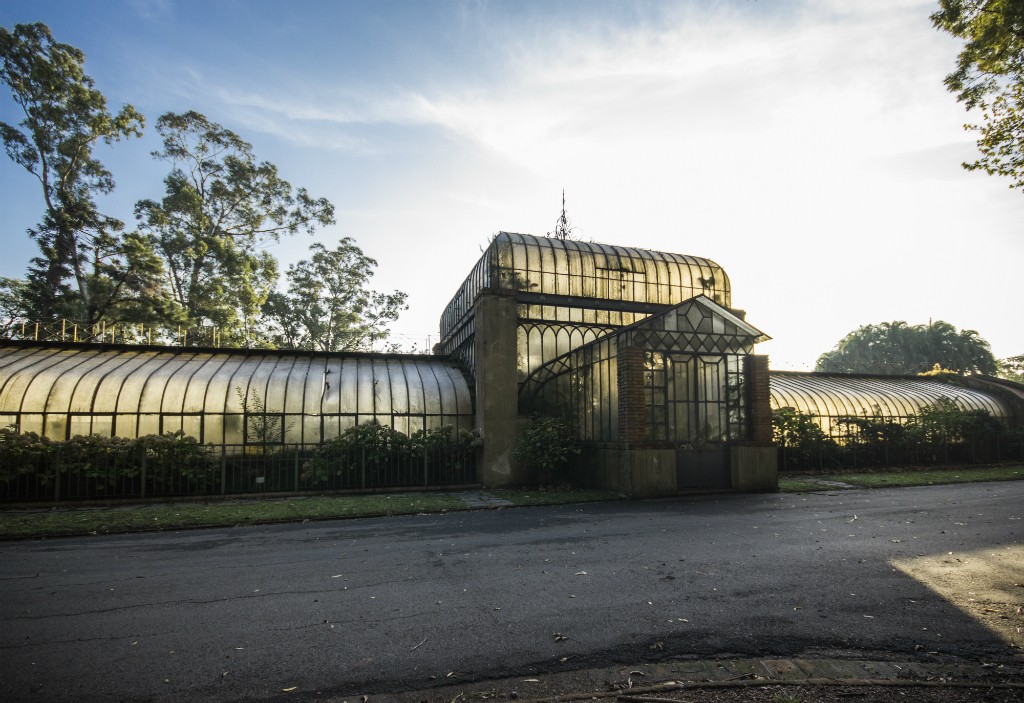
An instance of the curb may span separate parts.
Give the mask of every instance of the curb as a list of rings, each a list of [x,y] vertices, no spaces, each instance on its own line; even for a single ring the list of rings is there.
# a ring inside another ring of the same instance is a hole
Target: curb
[[[707,691],[755,687],[890,687],[944,689],[974,689],[1018,691],[1024,696],[1024,661],[999,664],[900,662],[861,659],[764,657],[754,658],[692,659],[551,673],[524,674],[500,679],[468,680],[404,693],[370,695],[367,700],[385,700],[402,703],[484,699],[516,700],[520,703],[557,703],[585,700],[613,700],[636,703],[647,703],[658,699],[650,696],[683,691]]]

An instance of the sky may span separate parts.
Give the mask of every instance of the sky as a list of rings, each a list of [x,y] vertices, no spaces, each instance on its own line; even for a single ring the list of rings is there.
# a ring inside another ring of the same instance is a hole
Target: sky
[[[0,0],[0,26],[43,21],[59,40],[85,51],[85,68],[114,110],[129,102],[148,118],[145,137],[96,150],[117,181],[117,190],[100,200],[101,211],[132,224],[135,201],[161,197],[167,165],[149,157],[160,145],[153,125],[162,113],[196,110],[242,136],[292,184],[335,203],[337,225],[268,245],[284,267],[307,256],[310,243],[352,237],[378,264],[373,287],[408,292],[410,307],[393,327],[398,343],[423,349],[437,341],[440,314],[496,231],[542,234],[554,230],[563,197],[578,239],[708,257],[723,266],[732,281],[734,307],[773,339],[757,347],[776,369],[811,370],[818,356],[860,325],[897,320],[918,324],[940,319],[981,334],[1000,358],[1024,353],[1023,194],[1008,188],[1008,181],[961,168],[976,157],[975,139],[963,126],[974,119],[942,84],[960,49],[959,41],[934,29],[928,18],[938,3],[913,0],[702,0],[653,2],[618,0],[279,1],[241,0]],[[43,214],[38,182],[5,157],[0,157],[0,276],[21,277],[36,249],[25,233]],[[5,87],[0,95],[0,121],[19,120]]]

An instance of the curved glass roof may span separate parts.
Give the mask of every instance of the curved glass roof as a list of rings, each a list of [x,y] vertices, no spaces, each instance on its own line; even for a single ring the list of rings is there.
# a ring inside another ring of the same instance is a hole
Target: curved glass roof
[[[805,413],[828,419],[847,416],[891,418],[901,420],[920,413],[922,409],[936,406],[941,398],[948,398],[964,410],[983,410],[1000,419],[1008,419],[1014,416],[1012,408],[1000,398],[975,389],[925,377],[879,376],[771,371],[770,376],[771,406],[775,409],[790,407]]]
[[[702,293],[725,307],[731,306],[731,291],[729,279],[721,266],[706,258],[634,248],[505,232],[500,232],[494,239],[444,311],[441,322],[441,335],[444,340],[454,333],[483,289],[512,292],[519,298],[541,300],[550,296],[572,299],[579,303],[586,300],[613,301],[623,308],[655,312],[651,305],[675,305]]]
[[[340,428],[374,420],[405,432],[448,424],[471,429],[474,409],[467,381],[458,368],[444,359],[422,355],[320,353],[132,347],[111,348],[94,345],[65,345],[0,342],[0,420],[7,425],[14,417],[23,431],[38,431],[45,426],[47,435],[59,439],[61,416],[102,415],[117,417],[116,436],[133,436],[200,425],[210,430],[204,441],[215,443],[242,443],[241,425],[227,420],[243,415],[257,397],[267,413],[285,416],[290,428],[285,442],[318,442],[340,433]],[[135,417],[156,418],[165,416],[205,418],[197,424],[178,420],[178,425],[131,419]]]

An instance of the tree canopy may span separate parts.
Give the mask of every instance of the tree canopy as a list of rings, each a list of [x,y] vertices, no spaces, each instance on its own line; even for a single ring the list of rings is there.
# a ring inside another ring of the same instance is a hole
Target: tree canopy
[[[955,326],[941,320],[924,325],[908,325],[904,320],[862,326],[839,341],[834,349],[821,355],[817,360],[816,370],[823,372],[911,375],[932,371],[937,364],[943,369],[963,373],[996,374],[997,365],[988,343],[974,330],[956,330]]]
[[[156,127],[163,140],[163,149],[153,155],[173,166],[165,181],[165,194],[161,201],[143,200],[135,206],[142,231],[149,234],[164,263],[169,291],[190,326],[214,325],[228,343],[250,345],[257,342],[257,316],[278,281],[277,259],[260,247],[267,241],[334,223],[332,204],[324,198],[314,199],[302,187],[293,193],[292,185],[280,177],[274,164],[256,161],[251,145],[230,130],[193,111],[180,114],[168,113],[158,119]]]
[[[998,377],[1019,383],[1024,384],[1024,354],[998,359]]]
[[[964,125],[967,129],[978,133],[978,146],[981,156],[977,161],[962,164],[969,170],[982,170],[991,174],[1011,178],[1010,187],[1024,190],[1024,0],[939,0],[939,10],[930,16],[935,27],[966,41],[957,59],[956,69],[944,79],[947,87],[968,110],[980,108],[982,123]]]
[[[378,262],[364,254],[351,238],[342,238],[337,248],[330,250],[318,242],[309,247],[313,256],[288,268],[288,292],[274,292],[264,308],[268,319],[276,328],[276,346],[327,351],[367,351],[388,336],[388,326],[406,307],[406,294],[397,290],[389,294],[372,291],[367,287]]]
[[[0,122],[0,132],[7,154],[40,182],[45,210],[39,225],[29,231],[41,250],[21,280],[0,277],[0,332],[16,318],[45,324],[63,319],[87,328],[98,323],[141,322],[154,327],[183,327],[191,332],[176,339],[180,343],[246,346],[274,346],[329,350],[368,349],[388,335],[388,325],[405,307],[405,293],[378,294],[367,287],[377,263],[345,237],[333,251],[314,243],[311,258],[288,268],[288,291],[278,292],[278,261],[265,247],[283,237],[334,224],[334,206],[325,198],[315,198],[282,178],[274,164],[257,160],[252,145],[230,130],[195,111],[163,114],[155,123],[163,146],[151,156],[170,164],[162,198],[141,200],[134,207],[139,229],[127,232],[123,221],[101,213],[95,199],[114,190],[114,177],[92,153],[99,141],[108,144],[142,134],[144,118],[129,104],[113,115],[91,77],[84,72],[84,54],[75,47],[57,42],[44,23],[0,27],[0,81],[7,85],[24,118],[16,126]]]
[[[140,238],[124,234],[122,222],[99,212],[94,196],[110,193],[114,187],[113,176],[92,153],[98,141],[108,144],[142,134],[143,117],[128,104],[115,114],[108,111],[105,96],[95,88],[93,79],[84,72],[84,53],[72,46],[55,41],[46,24],[17,24],[12,32],[0,26],[0,81],[7,85],[24,118],[16,125],[0,122],[0,133],[8,156],[39,180],[44,208],[41,222],[28,232],[39,245],[40,255],[33,260],[25,282],[16,287],[5,286],[6,295],[20,295],[20,306],[37,319],[67,317],[89,325],[103,317],[122,318],[131,316],[153,291],[160,267]]]

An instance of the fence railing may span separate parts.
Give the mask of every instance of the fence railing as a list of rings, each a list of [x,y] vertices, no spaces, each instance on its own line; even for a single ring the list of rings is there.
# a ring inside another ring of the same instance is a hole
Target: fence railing
[[[43,322],[19,318],[0,318],[0,339],[54,342],[82,342],[174,346],[188,346],[221,347],[222,343],[221,331],[216,327],[165,327],[134,323],[110,323],[103,321],[92,324],[82,324],[66,319]]]
[[[0,502],[130,499],[268,493],[353,491],[462,485],[476,482],[474,451],[462,445],[454,444],[399,451],[361,447],[325,452],[318,445],[280,445],[272,448],[233,446],[206,447],[187,456],[166,456],[132,447],[99,448],[94,451],[56,449],[33,456],[22,451],[16,458],[0,455]]]
[[[829,438],[792,445],[779,445],[779,470],[784,471],[826,471],[839,469],[850,470],[905,466],[932,466],[982,464],[1019,461],[1024,463],[1024,439],[1019,435],[1003,435],[984,440],[974,440],[927,442],[873,442],[851,441],[840,444]]]

